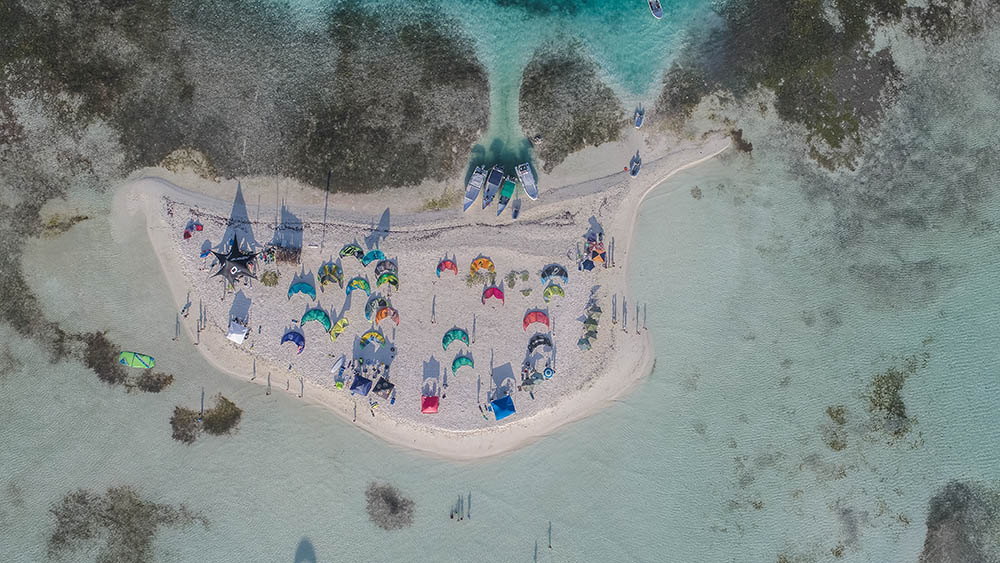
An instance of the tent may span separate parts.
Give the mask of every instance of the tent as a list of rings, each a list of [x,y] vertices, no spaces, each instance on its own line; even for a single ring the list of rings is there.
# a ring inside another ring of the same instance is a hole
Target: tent
[[[529,354],[533,352],[536,347],[543,345],[548,346],[550,349],[553,346],[551,338],[546,334],[537,334],[529,339],[528,348],[528,352]]]
[[[296,344],[298,348],[297,354],[301,354],[304,348],[305,342],[305,338],[303,334],[294,330],[288,330],[283,336],[279,344],[283,344],[286,342],[292,342]]]
[[[310,283],[304,282],[298,282],[291,285],[288,290],[288,299],[290,299],[294,294],[299,293],[310,296],[314,301],[316,298],[315,288]]]
[[[219,276],[223,276],[227,281],[229,285],[236,286],[238,281],[244,277],[256,278],[256,276],[251,272],[257,253],[253,252],[243,252],[235,234],[233,240],[226,252],[212,252],[219,264],[220,268],[212,277]]]
[[[568,274],[566,269],[562,266],[558,264],[552,264],[542,269],[540,277],[543,285],[547,285],[551,278],[557,277],[562,279],[563,283],[568,283]]]
[[[548,327],[550,326],[549,317],[542,311],[534,310],[536,311],[528,311],[523,318],[523,329],[526,331],[529,326],[534,323],[541,323]]]
[[[379,332],[374,330],[370,330],[363,335],[360,340],[360,345],[363,349],[365,347],[374,340],[380,344],[384,344],[386,340],[384,336]]]
[[[358,394],[363,396],[367,396],[372,386],[372,382],[368,378],[358,375],[360,376],[355,376],[350,388],[351,394]]]
[[[482,295],[482,303],[485,304],[487,299],[492,298],[498,299],[504,304],[504,294],[502,290],[495,286],[490,286],[485,289]]]
[[[349,281],[346,290],[346,294],[350,295],[352,291],[356,289],[360,289],[364,291],[366,295],[370,295],[370,284],[365,278],[361,277],[355,277]]]
[[[474,368],[474,362],[472,357],[460,355],[453,360],[452,367],[453,376],[460,367],[466,366]]]
[[[592,339],[596,340],[597,338],[597,331],[595,330],[589,330],[585,333],[585,337],[589,339]]]
[[[598,326],[599,322],[595,319],[591,317],[589,317],[583,322],[584,326],[591,326],[595,327]]]
[[[390,383],[385,377],[380,377],[373,387],[371,391],[377,395],[388,398],[392,392],[394,388],[394,384]]]
[[[543,292],[543,298],[545,302],[549,302],[551,300],[552,296],[556,295],[564,297],[565,293],[563,289],[558,285],[551,283]]]
[[[393,261],[389,260],[381,260],[376,266],[374,272],[376,277],[378,277],[385,273],[390,272],[396,273],[398,269],[396,265]]]
[[[439,396],[422,396],[421,405],[421,412],[424,414],[434,414],[438,413],[439,401]]]
[[[591,349],[591,345],[590,341],[586,338],[582,338],[578,340],[578,347],[582,350],[589,350]]]
[[[332,324],[329,315],[322,309],[317,308],[306,311],[299,324],[302,326],[307,322],[312,321],[320,322],[323,326],[326,332],[330,332]]]
[[[456,340],[463,342],[467,347],[469,344],[469,338],[468,333],[464,330],[455,328],[448,331],[444,336],[442,341],[443,349],[446,350],[451,343]]]
[[[470,266],[470,275],[474,275],[478,272],[476,271],[485,269],[490,273],[495,273],[495,266],[492,260],[486,257],[481,256],[473,261]]]
[[[354,256],[360,260],[363,256],[364,253],[362,248],[359,245],[351,243],[346,245],[341,249],[340,254],[341,257]]]
[[[597,305],[595,305],[590,308],[590,312],[598,314],[602,313],[602,309]]]
[[[343,276],[341,268],[335,264],[325,264],[321,267],[316,279],[321,283],[321,288],[330,283],[335,282],[343,288]]]
[[[589,260],[584,260],[582,263],[582,269],[588,271],[590,271],[594,269],[595,265],[593,261],[588,259]]]
[[[441,260],[437,266],[436,271],[437,276],[440,277],[442,272],[445,270],[449,270],[453,271],[456,276],[458,272],[457,264],[453,261],[448,258]]]
[[[499,421],[507,417],[516,413],[515,407],[511,397],[509,395],[495,400],[491,402],[492,409],[496,420]]]
[[[400,319],[398,312],[394,308],[390,307],[382,307],[375,315],[375,321],[377,324],[381,324],[381,321],[387,318],[389,318],[394,321],[397,326],[399,325]]]
[[[389,304],[388,300],[384,297],[376,295],[370,298],[366,304],[365,309],[365,316],[367,320],[370,320],[373,313],[377,310],[388,306]]]
[[[248,327],[234,319],[230,323],[227,334],[227,338],[240,346],[244,341],[248,333]]]
[[[377,287],[379,287],[385,283],[388,283],[394,287],[398,290],[399,286],[399,282],[397,274],[394,272],[387,272],[380,275],[377,279]]]
[[[378,260],[385,260],[385,256],[383,252],[377,249],[370,251],[364,255],[361,259],[362,264],[365,266],[369,265],[372,262]]]
[[[345,317],[338,320],[332,327],[329,332],[330,333],[331,341],[336,341],[336,338],[345,331],[346,327],[350,324],[348,319]]]

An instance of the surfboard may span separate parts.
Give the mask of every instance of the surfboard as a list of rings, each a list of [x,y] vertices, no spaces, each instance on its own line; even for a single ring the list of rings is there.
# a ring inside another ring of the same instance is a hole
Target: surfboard
[[[154,367],[155,361],[153,357],[143,354],[127,351],[119,353],[119,363],[130,367],[147,369]]]

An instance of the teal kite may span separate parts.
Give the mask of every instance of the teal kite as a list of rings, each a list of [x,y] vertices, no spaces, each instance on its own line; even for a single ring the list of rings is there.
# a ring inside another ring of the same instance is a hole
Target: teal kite
[[[472,358],[468,356],[459,355],[453,360],[452,367],[452,371],[454,375],[460,367],[466,366],[474,368],[474,362]]]
[[[316,295],[315,288],[310,284],[306,282],[299,282],[290,286],[288,293],[288,299],[291,299],[292,295],[296,293],[302,293],[309,296],[314,300],[316,299]]]
[[[306,311],[299,324],[303,326],[306,322],[315,320],[319,322],[323,325],[326,332],[331,331],[332,324],[328,314],[322,309],[317,308]]]
[[[467,347],[469,344],[469,337],[467,331],[456,328],[448,331],[444,336],[442,341],[443,349],[446,350],[451,343],[456,340],[463,342]]]
[[[385,260],[385,256],[384,253],[377,249],[370,251],[361,258],[361,263],[365,266],[369,265],[372,262],[378,260]]]

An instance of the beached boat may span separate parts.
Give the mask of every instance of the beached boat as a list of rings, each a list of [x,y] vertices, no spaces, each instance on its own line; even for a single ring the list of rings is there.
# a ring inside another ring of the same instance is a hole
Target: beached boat
[[[495,165],[491,170],[487,178],[486,185],[483,195],[483,210],[490,204],[491,204],[504,178],[504,168],[500,165]]]
[[[512,219],[516,220],[519,216],[521,205],[521,199],[517,197],[512,204]]]
[[[486,173],[482,166],[477,166],[468,183],[464,199],[464,204],[463,211],[466,211],[477,198],[486,178]]]
[[[659,0],[648,0],[649,7],[653,15],[657,19],[662,19],[662,8]]]
[[[531,170],[529,163],[521,163],[516,168],[517,176],[521,183],[528,198],[535,200],[538,196],[538,188]]]
[[[644,114],[644,110],[640,107],[636,109],[634,116],[634,125],[637,129],[641,128],[643,122]]]
[[[511,178],[506,178],[501,189],[498,206],[497,216],[499,216],[505,209],[516,189],[516,184]]]
[[[637,176],[639,172],[641,165],[641,160],[638,150],[637,152],[630,161],[629,173],[633,177]]]

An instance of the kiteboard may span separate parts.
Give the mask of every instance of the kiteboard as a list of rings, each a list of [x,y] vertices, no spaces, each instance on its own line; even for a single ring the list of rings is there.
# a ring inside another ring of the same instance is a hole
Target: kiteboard
[[[130,367],[147,369],[154,367],[155,361],[153,357],[143,354],[128,351],[120,352],[119,359],[119,363]]]

